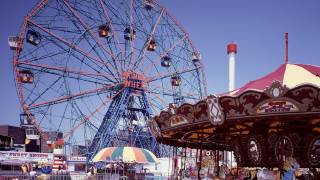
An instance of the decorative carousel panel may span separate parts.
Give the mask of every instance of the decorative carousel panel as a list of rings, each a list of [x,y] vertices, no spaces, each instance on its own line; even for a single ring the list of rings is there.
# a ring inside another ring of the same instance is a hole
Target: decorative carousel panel
[[[208,106],[206,101],[204,99],[203,101],[199,101],[198,103],[194,105],[195,109],[195,115],[194,113],[195,118],[194,122],[199,122],[208,121],[209,117]]]
[[[227,117],[246,116],[255,114],[254,107],[262,101],[263,101],[270,98],[265,94],[260,92],[252,91],[249,91],[245,92],[239,96],[235,97],[220,97],[220,103]]]
[[[182,105],[176,110],[176,114],[179,115],[183,116],[189,119],[191,119],[191,123],[193,118],[194,120],[194,106],[190,104],[186,103]]]
[[[310,112],[320,111],[320,89],[316,87],[309,85],[304,85],[295,88],[289,91],[285,96],[295,100],[296,101],[301,104],[301,107],[303,111]]]
[[[161,129],[165,129],[169,127],[169,122],[168,120],[171,116],[172,115],[165,111],[162,111],[159,116],[156,116],[155,119],[158,124],[160,129],[163,130]]]
[[[216,96],[211,95],[206,99],[209,115],[209,121],[214,125],[219,125],[223,123],[225,119],[225,117],[222,109],[218,99]]]
[[[284,84],[284,86],[278,81],[274,81],[271,85],[271,86],[266,88],[264,91],[264,93],[268,95],[269,97],[276,98],[281,97],[289,90]]]

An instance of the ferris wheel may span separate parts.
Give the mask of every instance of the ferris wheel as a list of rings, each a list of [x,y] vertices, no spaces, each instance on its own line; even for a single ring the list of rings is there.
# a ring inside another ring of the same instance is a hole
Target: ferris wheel
[[[11,48],[15,50],[13,61],[16,82],[23,113],[40,134],[50,131],[61,132],[65,141],[69,145],[84,145],[88,142],[87,154],[89,159],[102,148],[109,146],[123,146],[128,145],[146,148],[159,155],[163,154],[162,150],[150,133],[147,124],[149,118],[172,103],[194,102],[207,95],[200,53],[191,42],[188,35],[173,17],[159,3],[151,0],[41,0],[25,18],[18,37],[10,38]],[[58,137],[42,137],[53,140]]]

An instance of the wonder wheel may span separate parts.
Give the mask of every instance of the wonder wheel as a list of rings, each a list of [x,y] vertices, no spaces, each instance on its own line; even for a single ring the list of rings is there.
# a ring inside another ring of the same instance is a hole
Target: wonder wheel
[[[146,148],[161,156],[166,152],[157,143],[150,133],[147,124],[148,120],[153,114],[157,114],[171,103],[194,102],[205,96],[206,92],[200,53],[191,42],[188,35],[166,9],[157,2],[150,0],[42,0],[26,15],[18,37],[11,38],[11,48],[15,50],[13,61],[17,87],[23,113],[27,120],[45,140],[57,140],[57,132],[54,136],[43,135],[53,131],[63,133],[63,138],[67,147],[67,153],[71,153],[71,146],[80,145],[86,146],[86,154],[89,159],[102,148],[109,146],[133,146]]]

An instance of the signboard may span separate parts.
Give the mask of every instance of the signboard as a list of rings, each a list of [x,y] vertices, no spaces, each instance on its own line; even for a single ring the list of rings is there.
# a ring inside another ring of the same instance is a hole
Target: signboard
[[[296,105],[289,101],[285,101],[275,100],[274,101],[270,101],[262,104],[262,105],[258,107],[256,112],[259,114],[268,113],[288,112],[295,112],[299,111],[298,107]]]
[[[53,154],[49,153],[41,153],[25,152],[7,151],[0,151],[0,159],[1,161],[5,161],[16,160],[26,162],[34,162],[45,161],[52,162],[53,160]]]
[[[86,162],[86,157],[82,156],[70,156],[72,157],[68,157],[68,161],[79,162]]]

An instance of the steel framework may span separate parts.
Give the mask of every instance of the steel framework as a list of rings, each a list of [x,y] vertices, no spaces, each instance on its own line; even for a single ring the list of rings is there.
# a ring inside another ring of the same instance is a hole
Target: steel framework
[[[35,6],[25,18],[18,37],[12,39],[17,40],[13,60],[15,77],[23,114],[27,115],[44,139],[53,140],[57,137],[46,137],[43,131],[58,131],[63,133],[65,142],[69,147],[67,153],[72,154],[72,145],[84,145],[87,149],[87,156],[89,161],[95,153],[105,146],[129,145],[147,148],[161,156],[166,152],[156,142],[149,132],[148,125],[149,117],[167,107],[170,103],[195,102],[206,95],[206,88],[201,57],[198,51],[192,43],[189,36],[174,18],[169,14],[165,8],[155,1],[149,0],[42,0]]]

